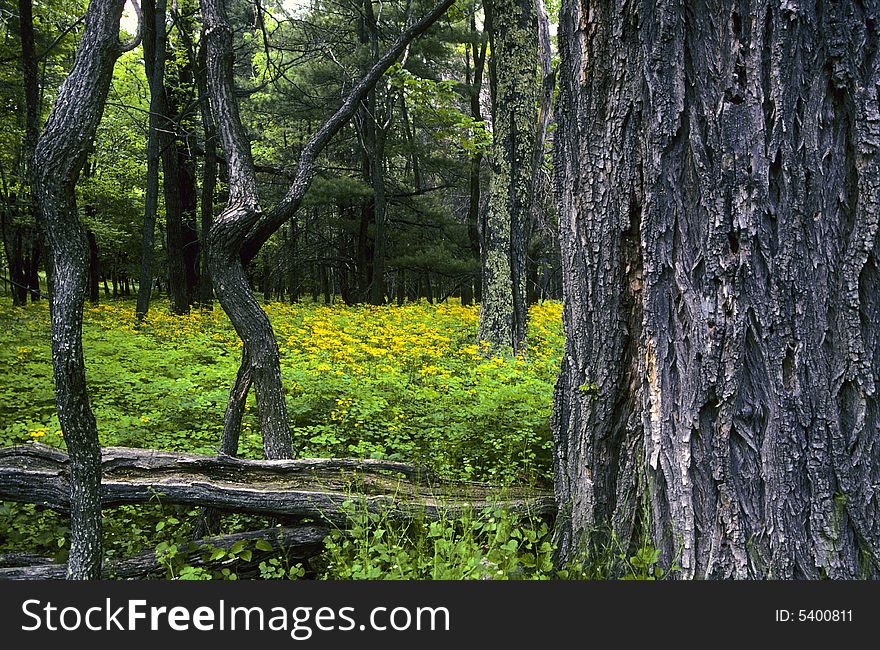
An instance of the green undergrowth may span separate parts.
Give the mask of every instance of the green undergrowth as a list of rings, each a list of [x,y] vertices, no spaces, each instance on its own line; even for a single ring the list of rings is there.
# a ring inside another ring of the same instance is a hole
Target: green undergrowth
[[[550,417],[553,385],[563,347],[560,304],[547,302],[531,309],[528,353],[521,357],[488,355],[476,337],[478,309],[454,304],[414,304],[385,307],[271,303],[266,306],[278,339],[289,413],[298,457],[353,457],[395,460],[421,465],[446,478],[483,481],[498,485],[549,485],[552,471]],[[155,304],[144,323],[136,322],[132,301],[112,301],[85,308],[83,333],[90,401],[98,423],[101,444],[211,454],[217,454],[226,399],[240,359],[240,344],[223,310],[196,311],[185,317],[172,316],[164,304]],[[354,508],[351,532],[330,534],[322,564],[289,563],[283,555],[268,557],[255,577],[374,578],[452,578],[549,577],[550,534],[546,523],[495,513],[432,522],[415,520],[405,525],[384,521],[381,515],[358,515]],[[0,447],[34,441],[65,448],[54,405],[48,306],[45,302],[23,308],[0,307]],[[231,578],[242,555],[216,558],[227,572],[188,567],[184,550],[192,534],[195,510],[156,502],[108,509],[104,515],[105,552],[108,562],[159,548],[170,578]],[[0,553],[25,551],[65,561],[69,542],[66,518],[33,505],[5,503],[0,504]],[[262,448],[253,398],[248,399],[239,454],[260,459]],[[269,526],[265,518],[226,516],[223,530],[229,533]]]

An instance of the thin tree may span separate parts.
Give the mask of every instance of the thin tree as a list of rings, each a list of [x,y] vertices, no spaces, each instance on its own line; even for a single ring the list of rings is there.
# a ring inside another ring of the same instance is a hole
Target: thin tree
[[[370,91],[412,40],[426,31],[455,1],[443,0],[418,21],[402,32],[390,47],[352,88],[340,107],[311,137],[301,150],[293,181],[284,197],[273,209],[265,213],[261,210],[250,146],[241,122],[233,81],[233,52],[232,31],[223,0],[201,0],[207,50],[207,85],[218,133],[226,155],[229,173],[229,196],[225,209],[213,221],[207,240],[209,269],[217,298],[243,342],[242,363],[231,392],[224,423],[224,449],[237,448],[244,402],[252,384],[255,389],[265,456],[269,458],[283,458],[292,456],[292,442],[281,376],[278,347],[270,322],[254,296],[244,268],[266,242],[298,209],[315,173],[317,157],[330,140],[351,118]]]
[[[645,533],[660,552],[660,564],[680,566],[682,578],[851,578],[880,576],[880,507],[876,495],[880,463],[880,340],[877,315],[880,311],[880,53],[877,28],[878,3],[801,3],[721,0],[707,4],[563,0],[559,36],[561,58],[557,156],[566,346],[555,397],[556,487],[560,508],[556,534],[562,562],[613,538],[625,548],[639,544]]]
[[[101,459],[96,422],[90,407],[86,385],[82,343],[82,311],[88,284],[89,247],[86,234],[77,212],[75,185],[95,137],[111,82],[114,63],[122,53],[137,47],[139,36],[126,43],[119,42],[119,26],[125,0],[97,0],[89,3],[74,66],[59,90],[49,117],[35,148],[33,167],[35,186],[42,223],[51,245],[56,279],[52,299],[52,352],[58,417],[70,457],[71,493],[71,544],[67,573],[71,579],[95,579],[100,577],[102,548],[100,491]]]

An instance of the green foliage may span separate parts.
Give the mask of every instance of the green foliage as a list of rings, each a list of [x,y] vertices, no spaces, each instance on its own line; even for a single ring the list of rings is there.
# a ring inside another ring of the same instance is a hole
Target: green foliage
[[[347,456],[395,459],[423,464],[452,478],[498,481],[549,480],[551,471],[550,403],[562,341],[558,303],[548,303],[532,308],[528,356],[486,358],[476,341],[477,309],[450,305],[408,305],[404,307],[352,307],[270,303],[267,307],[277,332],[295,442],[300,456]],[[89,387],[102,444],[213,454],[218,446],[229,385],[239,362],[238,339],[221,309],[174,318],[158,305],[139,326],[130,303],[114,302],[85,309],[84,340]],[[0,305],[0,361],[11,370],[0,377],[0,445],[7,446],[32,440],[63,447],[54,403],[47,304],[36,304],[20,310]],[[253,400],[247,403],[240,450],[245,457],[261,458],[262,446]]]
[[[549,579],[553,572],[550,530],[545,522],[529,518],[520,519],[499,508],[487,508],[480,512],[456,518],[442,518],[438,520],[417,519],[407,522],[390,520],[387,514],[370,512],[362,503],[350,501],[345,504],[350,521],[346,531],[337,530],[326,539],[321,576],[327,579],[398,579],[421,580],[502,579]]]
[[[547,303],[532,309],[527,357],[487,357],[476,339],[477,309],[448,304],[395,307],[353,307],[271,303],[267,305],[282,351],[282,367],[298,455],[371,457],[414,462],[449,477],[507,482],[548,481],[551,471],[549,418],[553,382],[563,343],[558,303]],[[221,309],[175,318],[157,304],[142,324],[137,324],[130,302],[114,302],[85,308],[84,339],[89,386],[102,444],[216,454],[228,390],[240,358],[238,339]],[[326,577],[391,577],[397,575],[484,577],[544,577],[549,569],[549,532],[542,522],[516,522],[506,514],[485,512],[461,519],[399,525],[365,513],[351,538],[335,533],[327,543],[334,565],[323,568]],[[48,305],[43,303],[19,309],[0,304],[0,361],[7,370],[0,378],[0,447],[32,441],[63,447],[53,397]],[[156,547],[168,577],[184,579],[237,577],[235,564],[257,548],[236,548],[213,560],[224,566],[211,571],[190,565],[187,547],[198,509],[164,505],[159,494],[150,504],[125,506],[104,511],[105,550],[108,560],[126,557]],[[21,503],[0,506],[0,551],[25,550],[63,560],[68,549],[65,518]],[[248,402],[241,441],[241,454],[253,458],[263,457],[254,405]],[[278,554],[261,561],[261,578],[299,578],[307,571]],[[266,519],[226,516],[228,530],[264,528]],[[366,534],[377,544],[367,549]],[[210,558],[218,549],[202,549]]]
[[[391,87],[402,92],[406,100],[410,102],[417,117],[423,119],[437,142],[451,141],[463,152],[470,156],[486,154],[492,145],[492,134],[485,121],[477,120],[463,112],[460,107],[461,100],[455,90],[457,84],[450,80],[436,81],[432,79],[419,77],[403,67],[400,63],[396,63],[388,71]]]

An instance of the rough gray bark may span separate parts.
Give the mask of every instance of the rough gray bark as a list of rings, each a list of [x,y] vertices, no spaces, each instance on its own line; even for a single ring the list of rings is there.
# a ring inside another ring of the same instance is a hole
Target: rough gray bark
[[[684,578],[877,578],[880,555],[880,507],[875,496],[880,463],[876,377],[880,375],[878,239],[880,215],[879,2],[646,2],[628,3],[564,0],[559,35],[561,59],[557,167],[567,344],[555,396],[556,490],[560,508],[556,535],[562,562],[613,534],[625,546],[646,529],[668,565],[676,561]]]
[[[258,567],[260,562],[283,551],[288,560],[303,560],[318,554],[323,550],[323,541],[330,533],[330,528],[306,525],[293,527],[277,527],[256,531],[201,538],[181,547],[178,552],[178,558],[182,558],[187,565],[217,570],[229,565],[240,578],[259,574]],[[53,563],[51,559],[32,556],[2,556],[0,560],[0,580],[34,580],[61,579],[65,576],[66,566]],[[158,561],[154,549],[129,558],[108,562],[102,570],[102,579],[157,579],[166,577],[167,568]],[[250,561],[222,559],[212,561],[204,556],[213,549],[229,550],[239,542],[245,542],[252,555]],[[267,543],[271,550],[257,548],[254,544],[259,541]]]
[[[493,349],[517,352],[525,347],[527,311],[526,280],[526,249],[532,190],[532,165],[537,123],[537,68],[538,30],[534,0],[488,0],[485,5],[492,44],[492,65],[495,78],[493,104],[493,141],[490,165],[489,205],[481,231],[482,289],[479,330],[480,339],[489,343]]]
[[[90,408],[86,386],[82,344],[82,311],[87,288],[89,252],[86,234],[78,217],[75,196],[75,185],[95,136],[111,81],[114,63],[121,53],[136,43],[119,44],[118,31],[124,0],[107,0],[89,4],[74,66],[58,92],[53,108],[36,146],[34,158],[35,186],[42,223],[51,245],[56,279],[52,299],[52,347],[57,413],[70,455],[70,476],[66,488],[71,510],[71,549],[67,575],[75,580],[100,577],[101,557],[100,452],[95,419]]]
[[[422,468],[392,461],[345,459],[315,459],[256,461],[223,456],[214,457],[128,448],[103,448],[100,504],[104,507],[158,500],[168,504],[196,505],[251,513],[318,518],[343,526],[350,515],[344,503],[354,500],[371,511],[397,518],[420,516],[435,518],[477,511],[489,506],[509,507],[513,512],[529,512],[537,516],[556,513],[556,504],[551,494],[536,489],[509,487],[502,498],[497,498],[497,487],[479,483],[444,481]],[[36,503],[60,512],[68,512],[71,504],[69,492],[72,464],[66,453],[43,445],[29,445],[0,449],[0,500]]]
[[[240,251],[247,235],[259,219],[261,211],[254,168],[249,143],[240,119],[238,105],[234,95],[232,31],[223,0],[202,0],[207,63],[207,82],[212,110],[226,155],[229,171],[229,194],[225,209],[212,223],[207,239],[209,269],[217,297],[243,342],[245,353],[243,358],[250,366],[248,374],[255,388],[265,455],[269,458],[291,458],[292,444],[286,404],[281,379],[278,347],[268,318],[254,296],[240,257]],[[246,388],[241,394],[242,404],[247,394]],[[239,408],[232,403],[233,392],[229,408]]]

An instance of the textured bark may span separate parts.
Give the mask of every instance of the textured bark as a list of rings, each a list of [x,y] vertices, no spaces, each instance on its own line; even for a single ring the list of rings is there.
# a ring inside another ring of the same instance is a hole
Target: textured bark
[[[35,186],[42,223],[50,241],[54,260],[55,284],[52,299],[52,352],[58,417],[70,455],[70,475],[64,491],[71,508],[71,547],[67,576],[76,579],[100,578],[101,554],[100,453],[95,419],[90,408],[85,379],[82,344],[82,311],[87,287],[89,252],[86,234],[78,218],[74,188],[88,152],[92,145],[110,85],[115,60],[124,50],[118,39],[119,22],[124,4],[123,0],[90,2],[74,66],[59,91],[34,154]]]
[[[481,510],[494,505],[540,516],[556,513],[556,504],[551,494],[536,489],[509,487],[499,499],[497,486],[478,483],[444,481],[423,468],[392,461],[348,459],[314,459],[258,461],[127,448],[104,448],[102,461],[101,506],[106,507],[159,500],[163,503],[207,506],[243,512],[316,518],[343,526],[348,520],[348,509],[344,504],[353,500],[370,510],[394,518],[426,517],[437,518]],[[41,444],[0,449],[0,500],[36,503],[60,512],[68,512],[70,505],[69,487],[71,463],[62,451]]]
[[[481,232],[482,289],[479,330],[480,339],[498,350],[521,351],[525,344],[527,311],[526,288],[526,249],[532,190],[532,165],[537,117],[537,24],[534,0],[490,0],[485,4],[492,43],[492,63],[495,78],[493,108],[493,143],[490,164],[489,206]]]
[[[225,209],[212,223],[207,240],[209,270],[218,300],[229,317],[247,352],[242,358],[250,367],[239,370],[239,376],[246,371],[255,389],[264,449],[267,458],[290,458],[292,454],[291,433],[281,378],[278,346],[269,319],[256,300],[245,272],[240,256],[240,251],[247,235],[261,215],[254,167],[246,134],[240,120],[238,105],[234,95],[232,33],[223,0],[203,0],[202,6],[207,52],[207,82],[212,110],[226,155],[229,172],[229,194]],[[229,410],[243,408],[246,389],[242,392],[241,405],[234,404],[235,390],[231,393],[226,422],[230,420]]]
[[[272,528],[220,536],[206,536],[179,547],[177,558],[182,558],[187,565],[217,570],[229,565],[239,578],[259,575],[259,563],[283,551],[287,560],[303,560],[318,554],[323,550],[323,541],[331,531],[327,528],[318,526],[299,526],[295,527]],[[35,580],[60,579],[65,576],[66,566],[52,563],[51,559],[31,556],[18,558],[5,556],[0,558],[0,580]],[[158,562],[155,550],[151,550],[132,557],[107,563],[103,568],[102,579],[161,579],[167,576],[167,568]],[[251,559],[247,561],[239,559],[232,562],[227,558],[212,561],[204,556],[214,549],[229,550],[236,544],[242,541],[251,552]],[[255,547],[256,542],[265,542],[271,549]]]
[[[877,318],[880,307],[877,229],[880,218],[878,2],[653,2],[625,3],[564,0],[559,35],[561,59],[557,167],[567,344],[555,395],[556,489],[560,510],[556,534],[562,562],[613,533],[624,546],[645,529],[662,553],[661,563],[678,563],[684,578],[877,578],[880,531],[877,377],[880,373]]]

